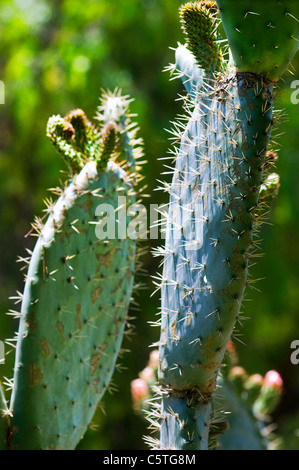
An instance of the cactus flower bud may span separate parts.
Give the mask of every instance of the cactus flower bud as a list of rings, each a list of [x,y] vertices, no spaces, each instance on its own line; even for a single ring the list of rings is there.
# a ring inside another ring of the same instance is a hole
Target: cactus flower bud
[[[265,375],[264,380],[264,385],[270,387],[272,387],[276,389],[281,389],[283,385],[283,381],[280,375],[277,371],[273,370],[269,370]]]
[[[256,415],[269,415],[274,411],[278,404],[280,400],[282,394],[283,388],[283,382],[281,377],[279,373],[274,370],[270,370],[265,374],[264,379],[263,385],[261,389],[260,394],[254,404],[253,410]]]
[[[147,384],[144,379],[138,378],[131,381],[131,391],[132,397],[134,402],[139,402],[145,398],[149,395],[149,389]]]
[[[256,373],[249,376],[244,385],[247,395],[247,401],[253,404],[258,397],[259,395],[264,382],[264,377],[260,374]]]
[[[233,383],[235,388],[237,392],[241,395],[244,389],[244,385],[247,378],[248,377],[246,372],[244,368],[240,366],[233,366],[229,373],[229,379],[231,383]]]

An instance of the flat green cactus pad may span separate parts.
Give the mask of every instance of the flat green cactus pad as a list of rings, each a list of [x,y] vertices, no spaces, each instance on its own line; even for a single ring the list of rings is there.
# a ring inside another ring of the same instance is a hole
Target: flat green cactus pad
[[[120,350],[128,318],[129,305],[132,293],[136,261],[136,237],[129,224],[135,213],[129,210],[136,201],[135,186],[139,177],[134,160],[142,155],[139,139],[135,141],[136,126],[131,123],[128,111],[128,99],[117,93],[103,95],[96,118],[100,127],[89,122],[82,110],[74,110],[65,117],[53,116],[48,121],[47,134],[70,168],[71,176],[64,186],[57,201],[48,205],[48,218],[44,226],[37,227],[38,238],[30,260],[22,301],[16,352],[14,380],[10,408],[13,412],[8,448],[33,450],[42,449],[74,449],[85,432],[103,395],[109,386]]]
[[[235,67],[239,72],[250,72],[260,74],[275,82],[279,79],[288,66],[298,49],[299,33],[299,2],[295,0],[269,0],[265,1],[255,0],[217,0],[224,29],[228,39]]]

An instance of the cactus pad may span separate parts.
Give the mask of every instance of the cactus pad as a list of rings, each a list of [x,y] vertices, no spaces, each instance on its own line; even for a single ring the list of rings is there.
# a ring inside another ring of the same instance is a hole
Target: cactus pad
[[[274,82],[278,80],[289,64],[298,49],[299,33],[299,4],[297,0],[274,0],[260,1],[244,0],[240,2],[236,0],[217,0],[221,18],[229,42],[236,70],[242,72],[251,72],[263,75]]]
[[[11,402],[13,412],[11,449],[74,449],[86,430],[100,401],[110,382],[120,350],[127,321],[135,270],[136,240],[123,234],[131,219],[126,210],[135,200],[135,192],[133,184],[136,175],[117,164],[118,157],[128,154],[131,164],[135,150],[140,153],[132,137],[134,131],[128,129],[127,101],[118,95],[106,95],[101,105],[105,107],[107,120],[98,116],[98,120],[104,125],[102,131],[89,123],[81,111],[72,112],[63,119],[58,116],[49,119],[48,134],[69,165],[73,174],[72,178],[66,185],[56,203],[50,207],[48,219],[41,230],[29,264],[23,297],[16,355],[14,384]],[[110,108],[114,109],[115,101],[118,101],[119,121],[111,121]],[[118,152],[124,138],[129,146]],[[122,213],[122,221],[115,217],[117,213]],[[109,216],[98,219],[106,210]]]

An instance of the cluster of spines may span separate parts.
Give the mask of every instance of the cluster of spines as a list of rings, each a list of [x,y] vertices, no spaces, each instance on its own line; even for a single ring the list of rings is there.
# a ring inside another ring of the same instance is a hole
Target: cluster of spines
[[[118,131],[118,138],[115,145],[116,154],[117,154],[116,160],[120,167],[129,173],[135,184],[139,184],[144,178],[141,173],[142,166],[145,162],[143,159],[144,155],[143,150],[143,140],[137,136],[139,129],[137,125],[133,120],[136,115],[129,113],[129,105],[133,100],[126,96],[122,96],[120,90],[117,89],[112,92],[103,93],[95,118],[101,126],[108,122],[114,122]]]
[[[185,34],[188,48],[193,54],[199,66],[205,70],[207,74],[214,75],[215,71],[221,69],[223,61],[221,45],[217,40],[217,21],[214,6],[209,5],[205,2],[190,2],[181,6],[180,13],[182,28]]]
[[[143,143],[141,138],[137,138],[138,127],[131,119],[135,116],[129,113],[129,106],[132,101],[128,96],[122,96],[121,91],[117,89],[112,92],[106,92],[102,94],[95,118],[97,125],[88,120],[84,112],[80,109],[74,109],[63,118],[59,115],[50,117],[47,127],[47,134],[70,168],[72,175],[79,172],[88,161],[92,160],[96,161],[98,171],[104,170],[110,158],[128,172],[137,184],[143,178],[139,172],[144,161],[139,161],[143,156]]]
[[[80,171],[83,167],[87,160],[85,153],[87,142],[87,129],[91,135],[92,133],[92,126],[87,119],[84,112],[79,109],[71,111],[64,119],[59,115],[53,116],[48,120],[47,129],[47,135],[51,140],[57,149],[62,155],[72,172],[74,174]]]

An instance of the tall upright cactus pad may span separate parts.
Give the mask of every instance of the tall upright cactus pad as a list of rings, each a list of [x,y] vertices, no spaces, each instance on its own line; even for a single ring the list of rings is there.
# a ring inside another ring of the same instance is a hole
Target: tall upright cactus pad
[[[265,152],[269,142],[272,118],[271,107],[272,94],[269,85],[250,77],[233,77],[224,81],[215,83],[214,93],[203,93],[184,132],[172,182],[165,249],[167,254],[164,265],[162,284],[162,316],[160,354],[161,358],[160,381],[169,391],[169,402],[173,401],[176,395],[180,401],[183,394],[197,394],[199,403],[208,403],[215,388],[216,380],[226,347],[238,318],[247,278],[249,251],[253,241],[254,211],[258,202],[259,188],[262,181]]]
[[[171,367],[166,369],[169,377],[176,377],[176,387],[180,388],[180,383],[191,385],[195,377],[200,388],[215,378],[214,374],[218,367],[218,360],[210,362],[208,351],[219,348],[219,358],[223,353],[233,324],[237,317],[246,281],[248,251],[252,242],[254,211],[257,204],[265,160],[265,150],[269,142],[272,118],[271,107],[271,88],[261,80],[239,76],[218,84],[213,93],[202,94],[184,133],[172,184],[166,242],[166,247],[173,250],[164,265],[162,292],[162,312],[169,312],[164,317],[173,333],[165,337],[165,342],[171,350],[177,351]],[[216,322],[220,330],[213,338],[209,336],[195,337],[198,331],[212,331]],[[187,343],[180,341],[180,330],[184,330],[189,339]],[[203,358],[197,354],[201,349],[206,350]],[[190,361],[186,370],[183,365],[189,356]],[[162,354],[166,362],[169,355],[166,351]],[[187,347],[189,343],[194,344],[193,348]],[[191,359],[193,349],[196,357]]]
[[[100,129],[89,122],[82,111],[76,110],[63,119],[59,116],[51,117],[48,124],[48,134],[69,165],[73,174],[71,180],[63,189],[56,203],[49,208],[48,220],[41,229],[29,265],[22,302],[16,354],[14,383],[10,407],[13,415],[9,446],[13,449],[74,449],[86,430],[100,401],[110,382],[120,350],[127,320],[134,279],[136,250],[136,239],[126,236],[126,228],[131,219],[126,209],[135,202],[134,184],[136,177],[132,164],[134,156],[139,156],[141,150],[134,139],[134,130],[130,127],[127,100],[118,93],[104,96],[97,118],[101,125]],[[118,162],[127,155],[132,169],[122,168]],[[119,213],[123,214],[121,219],[112,219]],[[98,217],[107,212],[107,216],[99,221]]]
[[[204,62],[191,51],[180,45],[177,51],[176,71],[183,81],[189,94],[186,109],[188,120],[181,134],[177,136],[179,147],[175,152],[176,156],[172,182],[169,186],[169,210],[167,218],[163,271],[161,278],[161,321],[159,378],[162,394],[160,433],[160,448],[197,449],[208,449],[209,431],[212,417],[209,413],[211,402],[227,344],[240,317],[240,309],[248,279],[248,268],[250,255],[255,246],[254,237],[256,214],[261,186],[266,176],[267,159],[266,152],[270,141],[273,118],[272,112],[273,82],[268,78],[276,68],[271,62],[264,76],[257,74],[256,69],[240,72],[224,63],[218,64],[212,73],[210,67],[202,69]],[[184,14],[185,21],[194,21],[194,12],[197,8],[200,15],[206,17],[210,14],[201,1],[184,6],[192,11],[192,15]],[[187,34],[187,44],[196,43],[193,38],[195,30],[184,25],[184,30]],[[267,54],[268,41],[258,47],[261,54]],[[211,36],[198,31],[198,38],[202,41]],[[240,12],[243,4],[235,3],[235,9]]]

